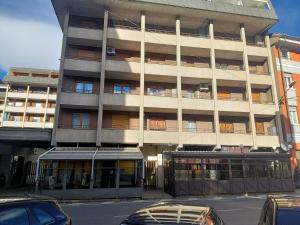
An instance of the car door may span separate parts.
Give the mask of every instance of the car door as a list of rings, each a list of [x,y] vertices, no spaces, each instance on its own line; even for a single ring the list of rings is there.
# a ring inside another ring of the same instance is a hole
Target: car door
[[[21,206],[8,206],[4,207],[0,207],[0,224],[3,225],[32,225],[29,214],[25,207]]]

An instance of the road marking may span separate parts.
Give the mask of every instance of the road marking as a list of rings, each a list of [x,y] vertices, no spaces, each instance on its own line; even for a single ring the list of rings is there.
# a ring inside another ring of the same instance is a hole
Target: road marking
[[[122,218],[130,216],[128,215],[118,215],[113,217],[117,218]]]
[[[241,209],[222,209],[220,210],[215,210],[218,212],[230,212],[237,211],[241,211]]]

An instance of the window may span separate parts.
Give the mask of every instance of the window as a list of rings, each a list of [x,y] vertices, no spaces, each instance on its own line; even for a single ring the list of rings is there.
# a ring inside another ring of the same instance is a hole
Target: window
[[[72,127],[75,128],[82,128],[86,129],[90,128],[90,114],[86,113],[75,113],[73,114],[72,123]]]
[[[190,132],[196,132],[197,131],[197,127],[196,122],[195,120],[189,120],[187,126],[187,130]]]
[[[281,49],[281,55],[283,58],[290,59],[290,55],[288,50],[286,49]]]
[[[194,90],[190,89],[188,91],[187,89],[186,97],[189,98],[194,98]]]
[[[165,90],[161,87],[150,87],[152,88],[148,88],[147,91],[148,95],[155,96],[165,96]]]
[[[298,124],[298,117],[296,107],[290,107],[289,110],[290,119],[292,124]]]
[[[75,84],[77,85],[76,86],[75,89],[76,93],[80,93],[91,94],[93,91],[93,85],[92,83],[79,82]]]
[[[32,211],[36,218],[37,218],[41,225],[45,225],[50,224],[55,222],[55,219],[53,217],[43,210],[39,208],[33,208]]]
[[[220,122],[220,132],[223,133],[234,133],[234,126],[233,122]]]
[[[3,225],[17,225],[15,224],[22,225],[29,225],[29,220],[27,212],[25,208],[14,208],[12,209],[0,210],[0,224]]]
[[[112,128],[115,129],[129,129],[129,116],[127,115],[112,115]]]
[[[285,81],[285,85],[286,89],[289,89],[291,84],[293,83],[293,80],[291,74],[287,73],[284,74]]]
[[[115,84],[114,87],[114,93],[117,94],[128,94],[130,93],[130,89],[129,85],[124,85],[126,84],[121,85],[119,84]]]
[[[136,165],[135,161],[119,161],[120,177],[120,179],[119,183],[120,187],[133,187],[137,186],[137,174]]]
[[[151,118],[149,124],[150,130],[166,130],[166,121],[164,119],[156,118]]]

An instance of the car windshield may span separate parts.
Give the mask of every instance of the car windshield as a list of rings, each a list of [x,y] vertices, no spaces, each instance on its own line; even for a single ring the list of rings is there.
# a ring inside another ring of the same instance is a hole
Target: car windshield
[[[297,221],[300,221],[300,208],[293,208],[289,209],[279,209],[277,213],[277,221],[276,225],[295,225],[296,220]]]

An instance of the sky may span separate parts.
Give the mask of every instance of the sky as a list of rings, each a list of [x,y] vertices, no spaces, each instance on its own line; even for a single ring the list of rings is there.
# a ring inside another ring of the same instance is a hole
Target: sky
[[[62,33],[60,28],[50,0],[0,0],[0,78],[2,78],[10,67],[26,67],[52,69],[58,70],[62,38]],[[299,27],[300,19],[300,0],[272,0],[274,6],[280,19],[280,20],[271,30],[271,32],[278,32],[300,37],[300,31]]]

